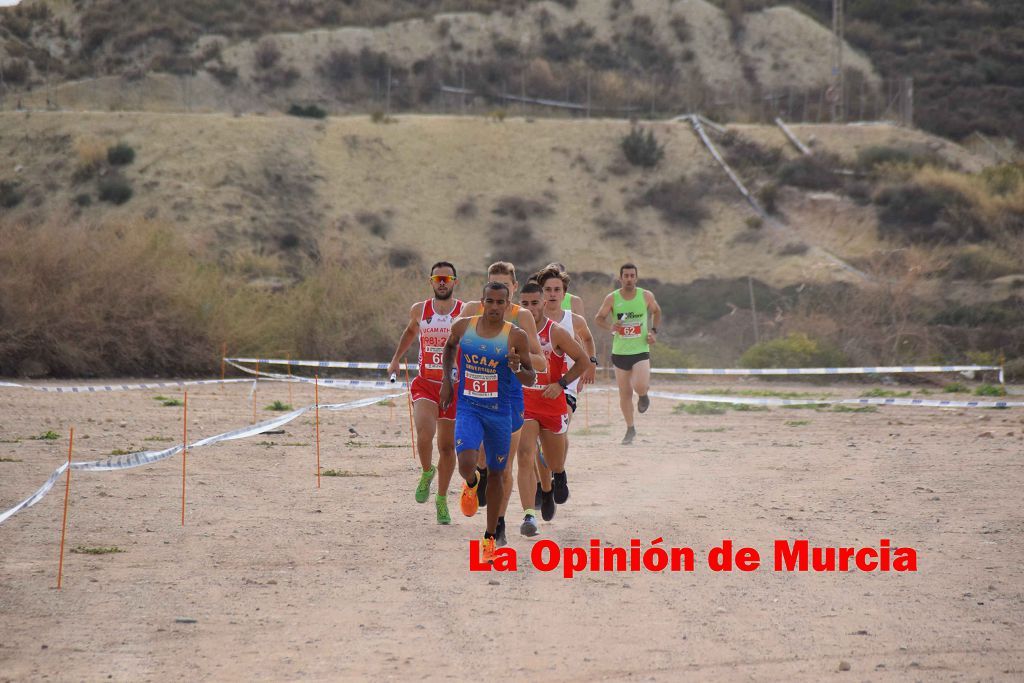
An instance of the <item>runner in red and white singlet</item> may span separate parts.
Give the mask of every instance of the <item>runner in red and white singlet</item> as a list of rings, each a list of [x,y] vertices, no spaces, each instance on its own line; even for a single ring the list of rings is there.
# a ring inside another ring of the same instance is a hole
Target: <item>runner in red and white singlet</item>
[[[565,395],[565,387],[590,370],[593,365],[583,348],[569,332],[544,316],[542,290],[537,283],[531,282],[523,287],[520,299],[522,306],[531,313],[540,332],[539,339],[547,364],[546,370],[538,373],[538,381],[531,387],[524,387],[525,407],[525,419],[517,453],[519,494],[525,515],[519,531],[524,535],[531,536],[538,534],[534,497],[537,484],[536,462],[538,437],[555,482],[564,488],[565,499],[569,496],[564,468],[569,410]],[[553,497],[553,489],[543,493],[546,502]],[[550,515],[544,515],[549,520],[553,515],[554,505],[549,505]],[[566,368],[568,358],[574,362],[570,370]]]
[[[453,296],[457,281],[455,266],[444,260],[433,265],[430,272],[430,282],[433,292],[433,298],[415,304],[411,307],[409,320],[386,372],[393,377],[398,372],[400,361],[415,340],[419,340],[419,371],[410,388],[413,405],[417,449],[422,471],[415,495],[416,502],[423,503],[429,498],[431,480],[437,473],[438,487],[435,503],[438,524],[450,524],[450,516],[447,505],[447,492],[456,464],[454,436],[455,402],[445,410],[439,409],[443,350],[450,334],[453,319],[462,312],[464,303]],[[437,437],[439,460],[436,468],[432,465],[434,433]]]

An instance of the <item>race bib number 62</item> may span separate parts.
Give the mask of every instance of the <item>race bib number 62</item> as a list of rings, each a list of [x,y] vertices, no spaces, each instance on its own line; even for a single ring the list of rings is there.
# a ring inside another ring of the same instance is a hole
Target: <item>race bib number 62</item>
[[[620,326],[620,336],[626,338],[635,338],[641,336],[641,330],[642,326],[639,324],[624,324]]]

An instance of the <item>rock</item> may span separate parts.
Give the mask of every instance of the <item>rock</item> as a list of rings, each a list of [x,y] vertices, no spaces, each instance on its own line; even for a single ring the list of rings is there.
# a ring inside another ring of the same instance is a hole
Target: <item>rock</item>
[[[493,579],[488,581],[488,585],[490,585],[495,586],[500,585],[500,582],[496,580]]]
[[[994,438],[994,434],[990,431],[986,431],[979,434],[977,438]]]
[[[186,624],[193,624],[197,623],[197,619],[186,617],[179,617],[175,619],[175,623]]]
[[[839,662],[838,669],[840,671],[850,671],[851,667],[850,663],[849,663],[844,660]]]

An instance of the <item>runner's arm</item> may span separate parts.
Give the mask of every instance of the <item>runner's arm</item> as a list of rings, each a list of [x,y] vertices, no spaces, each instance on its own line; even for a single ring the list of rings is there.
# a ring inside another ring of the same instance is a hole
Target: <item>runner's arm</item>
[[[614,331],[613,325],[608,319],[612,311],[613,303],[614,300],[613,295],[615,293],[609,293],[604,300],[598,312],[595,317],[595,321],[598,327],[610,331]]]
[[[443,351],[442,368],[443,375],[439,397],[441,410],[447,409],[451,403],[454,392],[452,381],[452,374],[456,357],[461,339],[469,323],[468,319],[459,318],[452,325],[450,334]]]
[[[532,362],[531,365],[541,371],[545,370],[547,366],[547,362],[541,347],[535,321],[531,312],[525,309],[521,309],[518,315],[519,326],[526,335],[528,340],[528,347]]]
[[[649,313],[651,316],[651,325],[648,334],[648,343],[653,344],[656,340],[655,336],[660,325],[662,316],[660,307],[657,302],[652,292],[645,290],[645,297]]]
[[[515,357],[519,358],[519,369],[515,373],[520,382],[525,386],[532,386],[536,380],[536,374],[531,360],[532,354],[527,354],[520,357],[517,350],[529,346],[529,337],[527,332],[522,329],[513,328],[509,337],[509,347],[510,353],[515,352]],[[530,314],[531,321],[532,323],[532,314]]]
[[[573,314],[573,326],[575,335],[589,359],[596,358],[596,345],[589,327],[586,322],[585,318],[581,315]],[[596,372],[596,363],[591,360],[591,365],[580,377],[581,384],[589,384],[595,382]]]
[[[570,357],[575,362],[573,366],[562,378],[564,384],[570,384],[592,368],[593,364],[580,343],[563,328],[552,325],[552,345]],[[549,399],[554,399],[565,389],[557,383],[551,383],[544,389],[543,396]]]
[[[410,312],[410,319],[400,338],[396,351],[387,369],[387,373],[389,377],[397,373],[402,358],[415,340],[419,330],[419,320],[422,316],[422,312],[423,302],[418,302],[411,307]]]

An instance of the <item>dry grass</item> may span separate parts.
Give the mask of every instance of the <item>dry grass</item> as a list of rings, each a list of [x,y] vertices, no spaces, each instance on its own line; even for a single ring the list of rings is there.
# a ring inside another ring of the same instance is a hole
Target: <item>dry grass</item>
[[[76,167],[75,174],[76,178],[86,179],[93,176],[107,160],[108,149],[109,145],[97,137],[88,135],[75,139],[74,146]]]
[[[185,374],[209,372],[218,367],[219,344],[226,341],[233,352],[256,353],[269,349],[283,349],[295,355],[322,358],[352,357],[382,359],[389,353],[403,310],[355,309],[369,286],[389,300],[410,298],[406,273],[332,258],[311,269],[298,285],[276,292],[246,286],[237,276],[196,260],[172,229],[148,221],[95,225],[56,220],[36,226],[8,223],[0,224],[0,309],[0,374],[15,375],[26,360],[42,365],[56,375]]]

